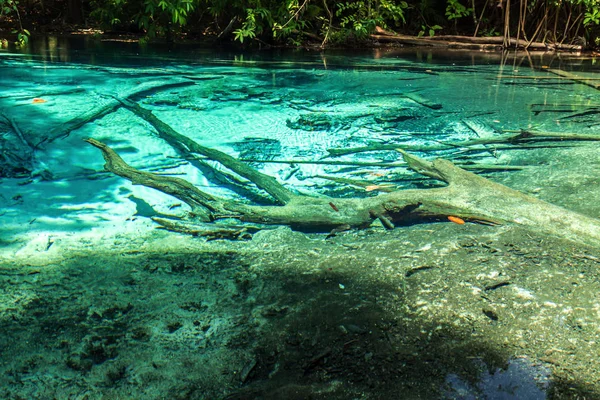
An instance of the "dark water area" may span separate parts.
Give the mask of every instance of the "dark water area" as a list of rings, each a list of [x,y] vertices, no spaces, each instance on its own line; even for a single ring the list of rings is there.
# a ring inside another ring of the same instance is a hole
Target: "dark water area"
[[[599,68],[595,57],[545,53],[498,53],[402,48],[317,51],[273,49],[249,52],[191,44],[151,45],[84,37],[32,37],[28,48],[0,50],[0,395],[7,399],[531,399],[600,398],[599,374],[600,330],[598,232],[584,227],[600,225],[600,121]],[[205,146],[235,157],[294,193],[335,221],[394,192],[443,193],[449,181],[423,168],[410,168],[398,148],[429,163],[442,158],[499,186],[491,186],[471,177],[453,196],[439,197],[440,208],[453,203],[452,211],[414,221],[393,220],[394,215],[423,207],[424,199],[383,216],[374,206],[366,212],[368,223],[335,226],[320,223],[261,225],[268,220],[246,222],[236,212],[215,212],[215,222],[202,223],[183,200],[107,172],[101,152],[83,140],[90,138],[109,145],[132,167],[155,176],[182,178],[213,198],[238,204],[278,207],[277,198],[185,145],[168,140],[149,112],[166,126]],[[499,214],[469,215],[469,210],[495,209]],[[174,221],[179,231],[159,221]]]
[[[359,61],[366,59],[392,59],[397,58],[416,63],[444,65],[480,65],[505,63],[509,65],[518,66],[525,64],[538,67],[544,65],[554,68],[561,68],[583,72],[592,72],[597,69],[597,57],[567,53],[560,54],[536,52],[475,52],[464,50],[450,50],[407,47],[395,48],[358,48],[333,49],[323,52],[301,49],[268,49],[245,51],[233,46],[211,46],[195,43],[155,43],[147,45],[140,44],[134,39],[106,39],[89,35],[79,36],[32,36],[28,45],[23,48],[16,48],[11,42],[8,51],[13,54],[19,54],[51,62],[64,62],[85,63],[97,65],[134,65],[139,62],[148,65],[162,65],[166,62],[211,63],[229,60],[242,60],[267,63],[274,62],[280,65],[308,62],[322,63],[324,55],[335,61],[328,66],[352,67]]]

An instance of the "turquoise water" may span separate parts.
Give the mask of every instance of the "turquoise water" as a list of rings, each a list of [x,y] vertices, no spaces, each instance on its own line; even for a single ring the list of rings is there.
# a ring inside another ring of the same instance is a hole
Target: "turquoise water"
[[[398,153],[392,151],[358,153],[328,159],[328,150],[374,145],[402,146],[421,156],[451,158],[461,165],[475,162],[503,166],[515,164],[511,153],[447,148],[423,153],[419,148],[498,135],[505,132],[526,129],[555,132],[596,133],[600,128],[596,115],[596,89],[550,74],[547,69],[557,68],[589,75],[594,67],[591,62],[547,55],[536,57],[448,52],[440,54],[414,50],[378,50],[356,53],[257,52],[253,54],[214,52],[186,47],[151,51],[132,44],[51,38],[32,43],[33,54],[0,52],[0,110],[11,119],[2,121],[4,159],[0,168],[7,184],[18,184],[18,201],[4,194],[4,226],[18,231],[18,224],[35,219],[55,221],[42,229],[77,229],[112,219],[121,219],[135,211],[135,204],[122,194],[141,196],[158,211],[165,212],[170,200],[158,193],[129,185],[104,173],[102,182],[88,179],[103,167],[99,152],[81,141],[88,136],[107,143],[138,168],[155,168],[187,178],[212,193],[228,197],[237,196],[184,161],[178,160],[173,149],[157,138],[144,122],[121,109],[70,131],[63,126],[111,100],[111,96],[123,97],[146,85],[151,89],[134,98],[178,131],[208,146],[249,161],[263,172],[300,191],[341,196],[375,195],[358,186],[340,185],[321,177],[355,179],[380,184],[407,187],[433,184],[407,171],[368,164],[401,161]],[[161,89],[161,85],[176,82],[183,86]],[[326,165],[327,160],[349,165]],[[93,214],[100,207],[103,215]],[[14,133],[13,124],[22,132]]]
[[[573,143],[546,141],[464,147],[461,142],[494,138],[523,130],[600,135],[597,67],[593,58],[550,55],[478,53],[408,49],[317,52],[272,50],[250,53],[194,47],[139,47],[137,43],[34,37],[30,49],[0,51],[0,281],[0,321],[3,355],[0,391],[5,398],[351,399],[390,399],[399,388],[403,398],[438,398],[544,399],[555,360],[540,366],[540,356],[572,354],[575,345],[596,351],[597,303],[579,293],[597,293],[596,255],[572,246],[545,246],[545,238],[539,242],[492,236],[505,228],[448,224],[384,231],[383,226],[326,239],[324,234],[307,236],[284,229],[262,231],[246,242],[210,241],[155,229],[154,216],[186,217],[188,206],[167,195],[104,172],[102,154],[83,140],[89,137],[104,142],[137,169],[183,178],[214,196],[270,205],[274,201],[248,184],[233,185],[219,174],[225,168],[205,159],[214,168],[198,168],[158,137],[150,125],[122,107],[97,113],[116,98],[129,97],[183,135],[243,160],[294,191],[312,196],[369,197],[390,189],[437,187],[439,183],[408,170],[395,147],[427,159],[443,157],[493,180],[503,182],[594,216],[598,160],[589,146],[583,163],[544,150]],[[333,156],[334,152],[368,146],[386,149]],[[565,71],[589,80],[582,82],[560,76]],[[568,169],[587,162],[586,169]]]

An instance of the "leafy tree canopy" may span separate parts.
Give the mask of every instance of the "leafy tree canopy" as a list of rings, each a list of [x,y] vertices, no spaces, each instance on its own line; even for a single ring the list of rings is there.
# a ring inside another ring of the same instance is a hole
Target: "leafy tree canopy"
[[[9,27],[18,44],[26,44],[30,29],[60,23],[82,26],[94,26],[109,30],[141,33],[146,40],[161,37],[171,40],[183,35],[207,36],[239,42],[243,45],[258,43],[273,43],[298,46],[308,41],[320,41],[322,45],[341,44],[365,39],[378,27],[390,31],[422,36],[432,36],[440,34],[456,34],[479,36],[511,35],[530,40],[566,43],[582,42],[589,45],[599,45],[600,21],[600,0],[373,0],[351,1],[315,0],[20,0],[0,0],[0,26]]]

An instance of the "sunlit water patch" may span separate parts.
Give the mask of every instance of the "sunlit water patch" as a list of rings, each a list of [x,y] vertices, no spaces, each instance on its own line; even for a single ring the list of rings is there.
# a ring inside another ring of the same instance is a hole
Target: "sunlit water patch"
[[[238,55],[217,57],[204,54],[199,59],[189,52],[148,56],[125,52],[117,63],[93,53],[74,53],[72,62],[63,62],[47,53],[28,56],[4,53],[0,59],[3,150],[2,173],[13,194],[4,194],[4,221],[30,221],[41,216],[63,217],[76,223],[85,213],[68,211],[86,204],[94,210],[101,201],[102,219],[129,216],[134,209],[118,187],[139,196],[141,189],[103,173],[100,154],[81,140],[90,137],[106,142],[137,168],[188,177],[192,182],[217,195],[235,196],[176,156],[176,152],[161,140],[145,122],[117,106],[100,116],[98,110],[115,99],[129,96],[178,131],[205,145],[246,160],[263,172],[300,191],[347,196],[373,195],[352,184],[342,189],[331,183],[339,178],[372,181],[374,185],[414,186],[413,173],[376,164],[401,162],[393,147],[408,149],[418,155],[453,158],[459,164],[511,165],[512,153],[496,151],[496,147],[474,151],[446,144],[494,137],[503,133],[524,130],[585,133],[598,131],[596,89],[550,72],[546,60],[513,59],[509,62],[480,58],[472,60],[455,55],[439,62],[397,57],[392,53],[374,59],[368,54],[345,57],[334,55],[278,57]],[[169,207],[167,196],[145,192],[146,201],[159,208]],[[331,157],[352,148],[368,146],[384,150]],[[41,187],[53,195],[39,195]]]

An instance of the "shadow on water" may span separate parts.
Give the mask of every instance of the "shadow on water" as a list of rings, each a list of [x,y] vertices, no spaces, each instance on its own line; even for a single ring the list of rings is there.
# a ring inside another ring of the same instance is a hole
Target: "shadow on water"
[[[312,50],[269,48],[261,50],[243,51],[239,47],[226,45],[218,46],[194,43],[155,43],[148,45],[138,43],[136,39],[110,39],[92,35],[58,36],[32,36],[27,47],[17,48],[11,43],[7,50],[0,50],[0,57],[12,52],[22,58],[52,63],[76,63],[113,66],[138,65],[152,66],[163,65],[167,62],[209,63],[236,63],[241,66],[246,62],[252,62],[264,65],[292,66],[311,65],[325,67],[351,67],[360,61],[401,59],[410,62],[438,65],[479,65],[487,63],[519,67],[524,64],[535,66],[545,65],[555,68],[576,69],[580,71],[595,71],[595,58],[576,54],[545,52],[484,52],[455,49],[435,49],[424,47],[384,47],[345,49],[332,49],[321,52]]]

